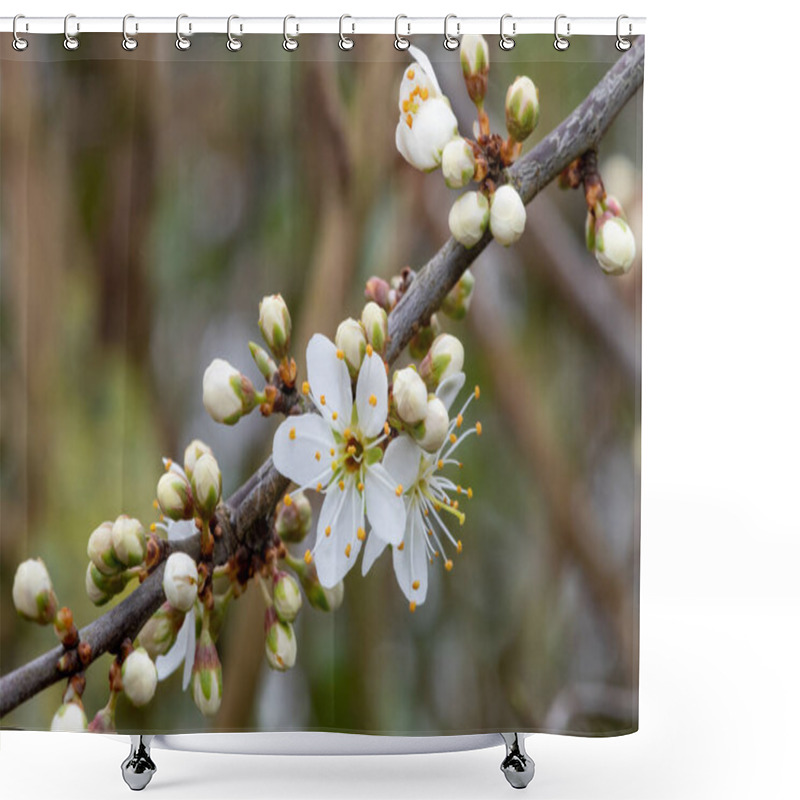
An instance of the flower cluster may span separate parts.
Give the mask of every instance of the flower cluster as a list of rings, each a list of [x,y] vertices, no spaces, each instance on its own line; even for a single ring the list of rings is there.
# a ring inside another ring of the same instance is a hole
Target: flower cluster
[[[481,35],[465,35],[461,42],[461,66],[468,93],[478,112],[474,139],[462,138],[448,100],[442,93],[430,61],[424,52],[413,46],[408,49],[416,61],[404,71],[399,93],[400,118],[396,130],[396,144],[399,151],[412,166],[427,172],[440,167],[447,186],[454,189],[464,188],[474,181],[479,188],[460,195],[451,208],[448,221],[452,236],[466,248],[474,247],[483,237],[487,226],[495,239],[506,247],[514,243],[521,237],[526,221],[526,212],[520,195],[508,179],[507,169],[520,154],[523,142],[535,130],[539,117],[538,89],[528,76],[520,76],[508,87],[505,104],[507,139],[492,133],[484,102],[488,87],[489,55],[487,42]]]

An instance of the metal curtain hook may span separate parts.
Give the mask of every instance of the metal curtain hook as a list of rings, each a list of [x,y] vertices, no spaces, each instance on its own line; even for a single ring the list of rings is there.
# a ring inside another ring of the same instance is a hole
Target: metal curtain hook
[[[457,37],[460,35],[460,23],[455,14],[447,14],[444,20],[444,38],[443,45],[447,50],[452,51],[456,50],[459,47],[460,41]],[[448,24],[451,19],[456,19],[456,35],[454,36],[448,32]]]
[[[515,46],[515,41],[513,38],[516,32],[516,24],[513,20],[511,14],[504,14],[500,20],[500,38],[499,45],[502,50],[509,51]],[[506,19],[512,19],[512,35],[510,36],[505,33],[504,27]]]
[[[17,29],[18,21],[21,19],[25,19],[25,15],[19,14],[14,16],[12,26],[13,39],[12,44],[13,48],[18,52],[21,52],[27,49],[29,43],[28,40],[20,37]],[[27,22],[26,24],[26,31],[27,29]]]
[[[352,20],[352,16],[345,14],[340,17],[339,24],[339,46],[342,51],[350,51],[354,46],[354,40],[344,35],[343,26],[345,20]],[[352,32],[355,33],[355,23],[352,23]]]
[[[554,33],[555,37],[554,44],[555,49],[559,51],[563,51],[567,49],[570,43],[569,40],[561,36],[558,29],[559,20],[563,19],[567,19],[566,15],[560,14],[555,17],[554,28]],[[568,20],[566,27],[567,36],[570,36],[570,23]]]
[[[296,36],[290,36],[288,32],[288,22],[291,20],[296,20],[296,16],[288,15],[284,18],[283,31],[284,37],[283,48],[287,51],[291,52],[297,49],[299,45]],[[299,23],[296,27],[297,34],[299,32]]]
[[[188,18],[188,14],[179,14],[176,19],[176,40],[175,45],[178,50],[183,51],[187,50],[191,45],[191,40],[184,35],[181,31],[181,21]],[[189,31],[191,34],[191,23],[189,23]]]
[[[129,19],[135,19],[134,15],[130,14],[126,14],[123,18],[122,27],[122,47],[127,51],[135,50],[138,45],[138,42],[135,37],[128,34],[127,29],[127,23]],[[135,29],[138,33],[138,22],[135,26]]]
[[[410,43],[408,39],[400,35],[399,30],[399,23],[401,19],[407,20],[408,19],[406,15],[398,15],[395,19],[395,39],[394,46],[399,51],[406,51],[410,45]],[[411,32],[411,28],[410,23],[407,23],[407,36],[410,36]]]
[[[622,36],[621,31],[621,24],[622,20],[629,20],[628,15],[620,15],[617,19],[616,30],[617,40],[615,45],[618,50],[622,52],[627,51],[631,46],[631,42]],[[632,31],[632,26],[630,22],[628,22],[628,35],[631,35]]]
[[[235,15],[231,15],[228,19],[227,24],[227,34],[228,40],[226,44],[229,51],[236,52],[242,48],[242,43],[241,39],[234,35],[232,31],[232,22],[239,19],[239,17]],[[240,35],[242,31],[242,26],[240,23]]]
[[[63,45],[66,50],[73,51],[79,47],[79,42],[77,37],[70,34],[68,29],[69,25],[69,20],[77,18],[75,14],[67,14],[64,19],[64,41]],[[79,23],[76,23],[76,32],[80,31]]]

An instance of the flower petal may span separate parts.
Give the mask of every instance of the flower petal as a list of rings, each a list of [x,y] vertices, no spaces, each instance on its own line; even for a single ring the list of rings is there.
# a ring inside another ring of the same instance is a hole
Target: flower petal
[[[358,529],[364,527],[364,509],[363,498],[356,488],[355,480],[351,479],[345,486],[343,491],[336,486],[330,488],[321,509],[317,528],[317,539],[314,551],[314,560],[320,582],[325,588],[332,588],[341,581],[354,564],[360,550],[362,543],[357,534]],[[325,535],[329,527],[330,533]]]
[[[452,404],[464,385],[467,376],[462,372],[458,372],[448,377],[440,383],[436,391],[436,395],[442,402],[448,411]]]
[[[431,82],[435,88],[437,94],[441,95],[441,89],[439,85],[431,62],[426,53],[414,45],[410,45],[408,49],[409,55],[414,58],[418,65],[422,67],[427,77]]]
[[[353,400],[349,373],[345,361],[337,357],[337,349],[334,343],[321,334],[316,334],[310,339],[306,352],[308,379],[315,404],[325,418],[330,420],[337,429],[343,429],[349,424],[352,412]],[[337,421],[332,420],[333,413],[337,413]]]
[[[188,623],[188,635],[186,645],[182,686],[184,692],[190,684],[194,663],[196,648],[196,629],[195,610],[194,605],[187,614],[185,622]]]
[[[398,584],[408,600],[421,605],[426,599],[428,580],[428,555],[424,519],[418,507],[414,506],[409,511],[408,534],[405,538],[402,550],[397,547],[393,548],[393,564]]]
[[[370,532],[366,542],[362,559],[362,576],[366,576],[374,563],[387,547],[387,543],[373,532]]]
[[[360,430],[369,438],[374,438],[380,433],[387,419],[388,407],[388,380],[384,361],[377,353],[368,351],[364,358],[359,372],[356,391],[356,405]]]
[[[416,483],[419,475],[421,459],[423,455],[423,451],[409,435],[401,434],[387,446],[382,463],[383,467],[389,474],[393,483],[402,485],[406,489]]]
[[[401,494],[397,495],[397,488],[402,485],[397,482],[393,481],[392,477],[381,464],[367,465],[365,480],[366,514],[372,527],[372,533],[390,544],[397,545],[402,541],[406,522],[406,511],[401,488]]]
[[[283,475],[299,485],[305,486],[319,482],[326,486],[330,479],[330,451],[335,443],[329,423],[316,413],[310,413],[295,417],[289,417],[281,423],[274,436],[272,457],[276,469]]]
[[[194,520],[183,520],[176,522],[166,519],[168,539],[170,541],[177,541],[188,538],[197,533],[197,529]]]
[[[159,681],[163,681],[173,673],[183,662],[185,658],[189,626],[186,624],[191,614],[193,626],[194,620],[193,611],[189,611],[186,615],[173,645],[167,653],[156,657],[155,664]]]

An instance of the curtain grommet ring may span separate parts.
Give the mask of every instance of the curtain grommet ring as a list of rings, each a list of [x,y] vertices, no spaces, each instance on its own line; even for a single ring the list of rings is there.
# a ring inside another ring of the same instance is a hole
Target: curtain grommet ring
[[[395,37],[394,46],[397,51],[404,51],[408,49],[410,45],[410,41],[406,37],[411,35],[411,28],[410,23],[407,22],[407,32],[406,36],[402,36],[399,32],[399,26],[400,20],[408,20],[408,16],[402,14],[395,17]]]
[[[339,24],[339,39],[338,46],[343,51],[350,51],[354,46],[354,40],[346,36],[343,31],[343,25],[345,20],[353,20],[352,16],[348,14],[345,14],[340,17]],[[352,23],[352,28],[351,33],[355,33],[355,23]]]
[[[284,17],[283,28],[283,37],[284,35],[283,48],[288,52],[293,52],[299,47],[299,43],[297,39],[297,35],[293,36],[289,35],[288,30],[288,24],[290,20],[296,20],[296,17],[292,15],[288,15]],[[296,25],[297,34],[299,32],[299,25]]]
[[[28,40],[21,37],[18,31],[18,21],[27,18],[21,14],[14,15],[12,26],[12,36],[13,34],[12,46],[16,52],[22,52],[26,50],[29,44]]]
[[[500,36],[499,45],[502,50],[509,51],[514,48],[515,44],[514,36],[516,32],[516,25],[511,14],[503,14],[500,20]],[[505,23],[507,19],[512,19],[511,28],[512,32],[510,36],[505,33]]]
[[[232,33],[232,22],[240,18],[236,15],[229,15],[227,23],[227,39],[226,47],[231,52],[237,52],[242,49],[243,44],[240,38]],[[240,35],[242,31],[242,27],[240,24]]]
[[[191,45],[191,40],[181,32],[181,21],[184,19],[188,19],[188,14],[183,13],[178,15],[176,19],[176,39],[175,46],[180,51],[187,51]],[[189,23],[189,33],[192,30],[191,23]]]
[[[78,49],[80,43],[76,35],[74,36],[69,33],[69,21],[72,19],[76,19],[76,15],[70,13],[65,16],[64,21],[64,40],[63,45],[66,50],[70,51],[74,51]],[[79,23],[76,23],[76,33],[80,31]]]
[[[621,34],[621,24],[623,20],[629,20],[627,15],[621,15],[617,17],[616,30],[616,34],[617,40],[615,44],[616,49],[621,52],[627,51],[631,46],[631,42]],[[630,20],[628,23],[628,36],[630,36],[632,32],[632,26]]]
[[[559,21],[562,19],[567,19],[566,15],[560,14],[555,17],[554,24],[554,47],[557,51],[562,52],[568,48],[570,43],[568,39],[562,36],[559,32]],[[566,29],[567,38],[570,34],[570,22],[567,20]]]
[[[444,20],[444,36],[443,45],[446,50],[451,51],[455,51],[460,46],[460,41],[458,37],[460,34],[460,22],[455,14],[447,14]],[[448,24],[451,19],[456,19],[456,32],[455,36],[449,33],[448,28]]]
[[[123,17],[122,26],[122,40],[121,45],[123,49],[130,52],[136,49],[138,45],[138,41],[135,37],[136,34],[130,35],[127,31],[127,24],[129,19],[135,19],[134,14],[127,14]],[[135,23],[134,30],[138,31],[138,23]]]

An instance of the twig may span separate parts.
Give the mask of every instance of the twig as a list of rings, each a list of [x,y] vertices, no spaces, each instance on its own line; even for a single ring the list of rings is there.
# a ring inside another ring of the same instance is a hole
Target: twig
[[[620,110],[643,82],[644,44],[639,39],[606,74],[585,99],[560,125],[511,168],[510,177],[527,204],[575,158],[597,144]],[[421,325],[426,323],[464,271],[492,240],[488,231],[479,243],[467,250],[451,238],[423,268],[389,317],[389,344],[385,359],[390,363],[396,359]],[[288,486],[288,481],[276,471],[269,458],[259,469],[217,512],[224,535],[215,548],[215,563],[224,563],[240,542],[256,550],[265,543],[258,541],[258,528],[253,524],[269,514]],[[81,640],[90,644],[92,661],[104,653],[115,651],[126,637],[134,638],[144,623],[164,601],[162,585],[163,564],[137,589],[118,605],[80,631]],[[56,666],[64,650],[58,647],[0,678],[0,718],[34,695],[66,676]],[[182,548],[196,556],[199,551],[199,540],[195,537],[181,542]]]

